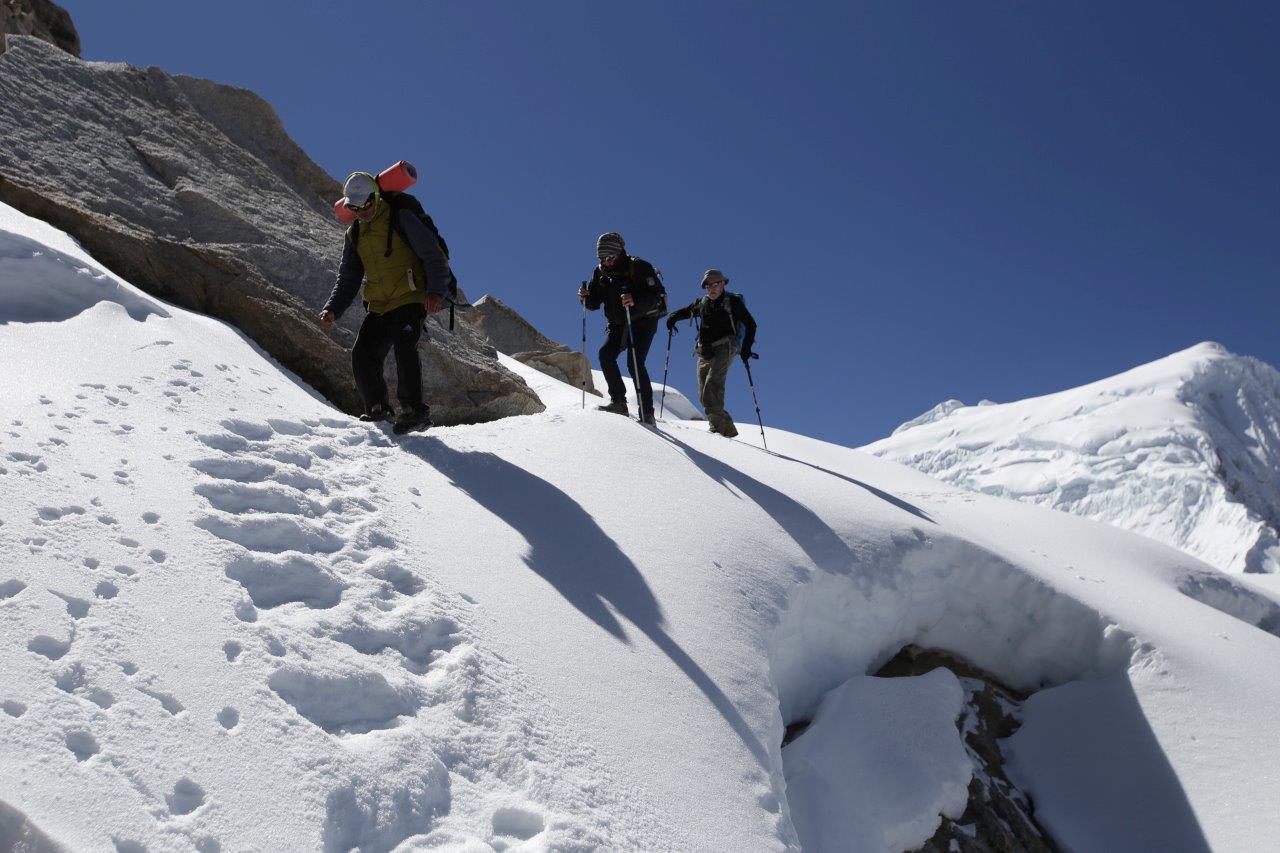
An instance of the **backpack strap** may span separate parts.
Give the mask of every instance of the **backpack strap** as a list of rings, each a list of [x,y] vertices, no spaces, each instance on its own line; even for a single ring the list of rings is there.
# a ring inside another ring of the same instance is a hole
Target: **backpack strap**
[[[395,200],[397,195],[390,193],[383,194],[387,202],[389,209],[388,213],[390,218],[384,254],[384,258],[390,257],[392,250],[392,242],[393,234],[402,228],[398,215],[399,210]],[[401,239],[405,239],[403,234]]]

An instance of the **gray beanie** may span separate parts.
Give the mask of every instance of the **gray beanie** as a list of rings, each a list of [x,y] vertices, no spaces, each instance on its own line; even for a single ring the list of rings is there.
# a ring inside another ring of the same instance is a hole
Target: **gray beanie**
[[[625,243],[621,235],[613,231],[602,234],[597,240],[597,254],[599,259],[603,261],[606,257],[622,255],[625,251]]]
[[[701,286],[705,289],[710,283],[717,282],[727,283],[729,279],[718,269],[713,268],[706,271],[703,276]]]

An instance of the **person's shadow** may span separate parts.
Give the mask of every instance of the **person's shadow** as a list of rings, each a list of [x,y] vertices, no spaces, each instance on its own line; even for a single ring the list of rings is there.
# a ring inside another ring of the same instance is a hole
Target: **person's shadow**
[[[704,473],[727,488],[731,486],[754,502],[788,534],[817,568],[832,573],[849,574],[857,558],[842,538],[812,510],[780,491],[711,456],[697,450],[669,433],[659,432],[661,436],[689,458]],[[863,488],[879,498],[924,520],[933,521],[927,514],[910,504],[867,484],[818,466],[769,452],[772,456],[808,466]]]
[[[804,460],[797,459],[772,451],[768,451],[775,457],[809,467],[857,486],[886,502],[925,521],[936,523],[927,513],[916,506],[896,496],[854,478]]]
[[[729,698],[669,634],[661,606],[636,565],[577,502],[555,486],[496,455],[485,451],[457,451],[435,437],[417,437],[401,442],[402,449],[420,458],[450,479],[452,483],[523,536],[529,547],[522,560],[584,615],[621,642],[631,643],[619,616],[638,628],[683,671],[711,702],[763,767],[767,761],[767,752]]]

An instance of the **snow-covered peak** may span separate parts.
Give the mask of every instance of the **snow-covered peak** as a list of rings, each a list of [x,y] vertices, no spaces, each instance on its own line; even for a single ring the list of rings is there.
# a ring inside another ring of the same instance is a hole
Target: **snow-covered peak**
[[[950,401],[899,428],[893,435],[864,449],[976,491],[1028,501],[1108,522],[1150,536],[1233,572],[1276,572],[1280,564],[1280,372],[1256,359],[1234,355],[1219,343],[1205,342],[1120,374],[1078,388],[1007,404],[965,407]]]
[[[954,411],[966,407],[965,403],[956,399],[951,399],[941,403],[919,416],[904,423],[894,430],[893,436],[915,427],[933,423],[945,417]],[[982,400],[977,405],[982,406],[996,405],[992,400]]]

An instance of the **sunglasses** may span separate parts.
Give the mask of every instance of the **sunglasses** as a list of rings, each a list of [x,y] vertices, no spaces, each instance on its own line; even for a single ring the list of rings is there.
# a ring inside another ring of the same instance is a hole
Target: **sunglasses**
[[[704,283],[700,286],[705,290],[715,287],[723,287],[726,283],[726,281],[713,281]]]
[[[343,206],[348,210],[354,212],[362,212],[367,210],[376,202],[376,196],[371,196],[364,204],[356,205],[348,202]]]

